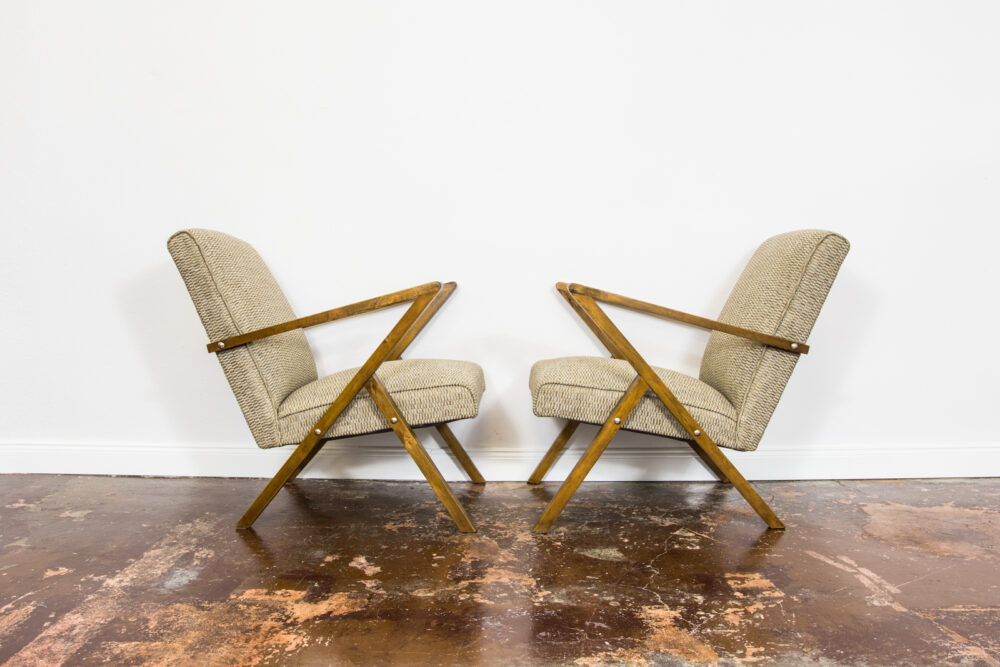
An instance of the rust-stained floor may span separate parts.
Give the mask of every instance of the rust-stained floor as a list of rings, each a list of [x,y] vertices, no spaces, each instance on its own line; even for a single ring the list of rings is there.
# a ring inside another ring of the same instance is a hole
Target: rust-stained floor
[[[731,487],[704,483],[586,483],[548,536],[529,531],[556,486],[533,488],[520,484],[454,485],[480,533],[459,535],[425,483],[303,480],[281,493],[250,532],[237,532],[232,525],[265,482],[261,480],[177,479],[0,475],[0,664],[327,664],[562,665],[719,663],[913,665],[940,664],[1000,665],[1000,479],[758,483],[757,487],[789,526],[785,533],[769,532]]]

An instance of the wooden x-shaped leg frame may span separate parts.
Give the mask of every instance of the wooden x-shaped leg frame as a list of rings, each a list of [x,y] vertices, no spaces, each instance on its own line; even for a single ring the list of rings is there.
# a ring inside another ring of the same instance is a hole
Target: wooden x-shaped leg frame
[[[559,283],[556,288],[614,357],[628,361],[637,375],[599,430],[598,434],[550,502],[534,529],[538,533],[548,532],[593,466],[647,391],[651,389],[690,436],[688,443],[710,470],[723,482],[731,483],[771,529],[784,529],[784,525],[751,485],[746,480],[611,320],[597,302],[609,303],[660,317],[739,336],[795,353],[807,353],[809,348],[805,344],[703,318],[576,284]],[[569,420],[529,479],[529,483],[538,484],[566,446],[579,423]]]
[[[434,282],[401,291],[210,343],[208,347],[209,352],[221,352],[268,336],[410,302],[410,306],[386,337],[355,374],[238,522],[237,528],[249,528],[285,484],[295,479],[329,439],[324,436],[362,389],[366,389],[386,421],[386,426],[395,433],[422,472],[460,530],[469,533],[476,532],[473,524],[382,383],[375,374],[384,361],[397,360],[454,291],[456,284]],[[435,424],[440,435],[474,483],[484,483],[484,479],[446,423]]]

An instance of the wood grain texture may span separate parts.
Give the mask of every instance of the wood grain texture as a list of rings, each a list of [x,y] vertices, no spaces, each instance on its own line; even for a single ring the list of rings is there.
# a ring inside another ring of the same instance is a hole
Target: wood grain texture
[[[400,412],[382,383],[377,377],[372,376],[367,383],[367,388],[376,405],[419,468],[461,532],[473,534],[476,530],[464,509],[455,497],[447,483],[417,437]]]
[[[570,294],[586,296],[599,301],[655,316],[687,324],[708,330],[717,331],[744,338],[769,346],[800,354],[808,354],[809,346],[804,343],[783,338],[724,323],[620,295],[577,284],[571,284],[566,288]]]
[[[702,462],[716,477],[721,483],[729,483],[729,479],[725,474],[715,463],[702,448],[692,441],[685,441]]]
[[[528,484],[539,484],[542,480],[544,476],[555,462],[566,446],[579,425],[579,422],[570,420],[560,432],[552,444],[527,481]]]
[[[439,293],[442,289],[441,283],[433,282],[343,306],[242,334],[211,342],[207,346],[208,353],[219,353],[264,338],[289,331],[329,322],[364,313],[372,312],[411,301],[428,293]],[[450,283],[452,291],[455,283]]]
[[[432,301],[441,288],[440,283],[430,283],[419,288],[411,288],[417,296],[408,298],[413,302],[386,337],[369,357],[306,435],[289,458],[265,487],[237,524],[238,528],[249,528],[284,485],[295,478],[321,449],[324,442],[323,436],[358,393],[370,380],[378,368],[392,352],[403,352],[400,342]],[[406,290],[389,295],[394,299],[398,295],[412,291]]]
[[[236,524],[238,529],[247,529],[251,527],[259,516],[283,486],[294,478],[322,446],[322,442],[318,439],[307,439],[301,442],[275,475],[269,482]]]
[[[469,476],[472,482],[478,484],[485,484],[485,480],[480,472],[447,424],[443,423],[434,426],[451,451]]]
[[[389,361],[401,358],[402,352],[409,346],[430,320],[444,304],[455,290],[458,284],[454,282],[447,282],[442,285],[432,300],[407,331],[387,357]]]
[[[562,282],[558,282],[555,286],[560,294],[594,334],[611,353],[612,358],[620,359],[624,358],[619,353],[615,351],[613,345],[606,335],[592,320],[583,310],[574,298],[569,289],[569,284]]]
[[[384,389],[375,374],[379,367],[391,357],[398,358],[455,289],[455,283],[428,283],[424,285],[378,298],[386,301],[374,299],[337,310],[354,309],[354,314],[384,307],[388,302],[399,303],[403,295],[413,302],[389,333],[349,381],[306,435],[239,521],[237,528],[250,528],[274,497],[283,486],[297,477],[322,448],[326,440],[323,436],[365,386],[384,415],[388,409],[392,414],[386,420],[423,472],[460,530],[464,532],[476,532],[474,528],[411,428],[407,425],[386,391],[385,398],[376,398],[374,393]],[[447,425],[439,425],[439,430],[459,461],[475,482],[484,482],[482,476]],[[395,416],[399,422],[391,424],[391,416]]]
[[[621,352],[641,377],[666,406],[671,413],[688,433],[693,443],[700,448],[718,469],[733,485],[768,525],[771,529],[784,529],[784,525],[767,504],[721,451],[716,444],[669,389],[666,385],[608,317],[593,298],[579,293],[573,293],[574,297],[588,315],[610,340],[617,351]]]
[[[648,388],[647,384],[642,378],[636,377],[602,426],[597,435],[548,505],[533,530],[537,533],[547,533],[608,445],[621,428]]]

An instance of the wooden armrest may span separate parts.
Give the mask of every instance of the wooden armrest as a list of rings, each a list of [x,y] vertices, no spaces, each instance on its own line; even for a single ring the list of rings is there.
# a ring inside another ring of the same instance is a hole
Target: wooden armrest
[[[705,318],[616,294],[577,284],[558,283],[557,288],[562,292],[590,297],[595,300],[655,316],[684,323],[709,330],[717,331],[745,338],[769,346],[800,354],[807,354],[810,348],[807,344],[755,331]]]
[[[414,300],[426,294],[445,291],[449,294],[455,289],[455,283],[448,283],[443,286],[440,282],[432,282],[322,312],[209,343],[206,348],[210,354],[240,346],[256,340],[293,330],[325,323],[359,314],[375,311]]]
[[[425,308],[399,341],[386,360],[395,360],[400,358],[403,351],[407,348],[456,289],[458,283],[452,282],[443,284]]]

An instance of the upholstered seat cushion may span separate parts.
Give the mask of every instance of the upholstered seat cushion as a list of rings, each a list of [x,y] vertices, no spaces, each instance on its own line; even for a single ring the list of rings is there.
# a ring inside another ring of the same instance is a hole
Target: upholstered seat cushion
[[[532,368],[529,381],[535,416],[556,417],[596,424],[604,422],[637,374],[627,361],[607,358],[589,357],[567,357],[536,362]],[[675,371],[653,367],[655,371],[706,432],[720,446],[732,447],[736,441],[736,409],[720,392],[700,380]],[[686,432],[657,397],[649,390],[623,425],[624,429],[689,440]]]
[[[448,360],[412,359],[385,362],[375,375],[382,381],[407,422],[413,427],[475,417],[485,386],[482,369],[474,363]],[[298,444],[359,369],[353,368],[330,375],[309,383],[294,391],[278,407],[278,428],[281,444]],[[366,390],[362,390],[328,431],[325,437],[341,437],[385,430],[389,427]]]

